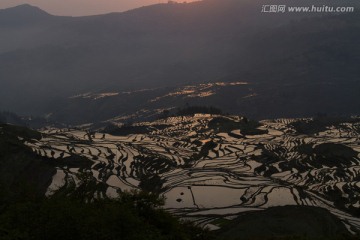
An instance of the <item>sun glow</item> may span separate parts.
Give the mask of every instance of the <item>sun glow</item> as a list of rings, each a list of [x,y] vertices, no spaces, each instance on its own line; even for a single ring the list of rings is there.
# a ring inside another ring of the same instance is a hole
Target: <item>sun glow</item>
[[[173,1],[165,0],[109,0],[105,1],[99,0],[55,0],[51,1],[47,0],[0,0],[0,9],[12,7],[23,4],[29,4],[40,8],[49,13],[54,15],[69,16],[76,16],[95,15],[108,13],[115,12],[122,12],[136,8],[140,7],[154,4],[175,3],[188,3],[193,2],[199,0],[171,0]]]

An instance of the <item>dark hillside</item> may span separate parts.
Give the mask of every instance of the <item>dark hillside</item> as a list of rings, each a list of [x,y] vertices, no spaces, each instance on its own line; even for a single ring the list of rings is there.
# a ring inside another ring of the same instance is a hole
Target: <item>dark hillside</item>
[[[312,116],[317,113],[326,113],[330,115],[344,115],[359,114],[360,104],[357,94],[360,90],[359,77],[359,13],[337,14],[261,14],[262,1],[216,0],[207,0],[185,4],[158,4],[126,12],[84,17],[64,17],[52,16],[36,8],[26,5],[0,11],[0,47],[0,109],[9,109],[22,115],[50,115],[56,120],[72,123],[83,123],[104,120],[124,114],[131,115],[143,109],[151,110],[181,106],[188,102],[194,105],[212,105],[230,113],[245,115],[256,118]],[[180,97],[173,95],[164,101],[151,101],[183,86],[205,83],[247,81],[248,86],[221,88],[207,96]],[[119,94],[107,99],[80,97],[89,94],[98,94],[112,93]],[[290,6],[314,4],[310,1],[276,1]],[[132,98],[122,93],[150,89],[146,95],[138,94]],[[344,2],[332,0],[317,2],[336,6]],[[358,1],[346,1],[347,6],[358,6]]]
[[[220,238],[225,240],[246,239],[335,239],[347,239],[351,238],[345,226],[335,217],[327,211],[320,208],[300,206],[285,206],[283,207],[275,207],[262,211],[250,212],[242,214],[218,231]]]

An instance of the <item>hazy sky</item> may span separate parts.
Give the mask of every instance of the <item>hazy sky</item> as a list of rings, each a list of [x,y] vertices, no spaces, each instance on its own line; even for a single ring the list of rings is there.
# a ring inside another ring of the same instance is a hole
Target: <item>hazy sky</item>
[[[152,4],[161,3],[167,2],[167,0],[0,0],[0,9],[11,7],[26,3],[37,6],[46,11],[52,14],[57,15],[77,16],[90,15],[113,12],[120,12],[139,7]],[[191,2],[196,0],[176,0],[179,2]]]

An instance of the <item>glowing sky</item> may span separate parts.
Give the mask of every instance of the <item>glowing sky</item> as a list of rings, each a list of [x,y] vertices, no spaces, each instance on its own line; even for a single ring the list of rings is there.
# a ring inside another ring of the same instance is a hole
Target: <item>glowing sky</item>
[[[26,3],[37,6],[46,11],[54,15],[75,16],[93,15],[98,14],[113,12],[120,12],[139,7],[158,3],[162,3],[169,2],[166,0],[0,0],[0,9],[11,7]],[[179,2],[191,2],[196,0],[176,0]]]

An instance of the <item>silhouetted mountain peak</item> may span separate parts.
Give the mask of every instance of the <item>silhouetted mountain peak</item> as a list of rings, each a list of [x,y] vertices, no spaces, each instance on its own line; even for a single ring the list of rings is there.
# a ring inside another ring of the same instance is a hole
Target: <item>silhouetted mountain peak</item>
[[[35,6],[33,6],[29,4],[23,4],[17,6],[5,9],[0,10],[0,14],[11,14],[15,15],[20,14],[33,15],[31,16],[40,15],[50,15],[50,14]]]
[[[0,23],[1,25],[10,26],[17,25],[30,24],[35,22],[39,22],[49,17],[51,17],[51,15],[39,8],[28,4],[22,4],[24,5],[20,5],[13,7],[9,8],[0,10]]]

